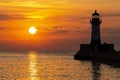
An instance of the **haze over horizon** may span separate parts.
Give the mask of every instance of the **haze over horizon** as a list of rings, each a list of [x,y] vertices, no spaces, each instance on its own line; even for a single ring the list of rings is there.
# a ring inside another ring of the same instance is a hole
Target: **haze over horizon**
[[[120,0],[96,0],[98,1],[91,0],[87,0],[83,1],[79,0],[55,0],[57,1],[51,0],[2,0],[0,2],[0,51],[22,51],[26,50],[51,51],[78,51],[79,47],[79,44],[84,43],[90,43],[91,35],[91,23],[90,25],[91,14],[94,13],[94,10],[98,10],[96,11],[101,14],[102,23],[101,26],[101,35],[102,43],[104,42],[113,43],[115,44],[115,48],[116,50],[120,50],[120,11],[120,4],[119,6]],[[29,27],[32,27],[30,26],[34,26],[38,29],[37,30],[36,34],[33,35],[28,32]]]

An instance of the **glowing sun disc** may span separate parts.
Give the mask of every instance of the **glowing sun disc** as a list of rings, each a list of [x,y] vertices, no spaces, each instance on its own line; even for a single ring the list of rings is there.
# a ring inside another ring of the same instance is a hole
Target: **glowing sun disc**
[[[31,34],[35,34],[37,31],[36,27],[33,26],[29,28],[29,33]]]

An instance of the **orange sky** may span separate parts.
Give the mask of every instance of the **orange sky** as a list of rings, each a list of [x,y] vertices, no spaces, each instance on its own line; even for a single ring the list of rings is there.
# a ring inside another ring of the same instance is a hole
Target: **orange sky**
[[[98,1],[92,0],[0,0],[0,37],[1,35],[0,44],[0,50],[32,50],[53,51],[74,51],[79,49],[79,44],[82,43],[89,43],[91,35],[90,36],[91,26],[88,20],[91,18],[91,14],[93,13],[96,8],[100,14],[103,21],[101,25],[101,30],[102,36],[101,34],[102,42],[116,43],[115,44],[115,48],[120,51],[120,37],[119,39],[120,33],[120,4],[119,6],[120,1],[118,0],[96,0]],[[34,35],[29,34],[28,29],[31,26],[36,26],[38,30],[36,34]]]

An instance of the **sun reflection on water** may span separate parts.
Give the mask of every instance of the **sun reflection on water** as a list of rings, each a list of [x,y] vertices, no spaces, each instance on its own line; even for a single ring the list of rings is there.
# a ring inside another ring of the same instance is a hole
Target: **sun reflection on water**
[[[30,80],[39,80],[37,72],[37,63],[38,65],[37,58],[37,52],[33,51],[30,51],[29,54],[29,68],[30,76]]]

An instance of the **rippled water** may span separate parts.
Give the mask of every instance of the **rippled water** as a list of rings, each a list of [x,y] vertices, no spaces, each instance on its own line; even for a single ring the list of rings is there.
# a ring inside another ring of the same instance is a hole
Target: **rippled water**
[[[1,52],[0,55],[0,80],[120,80],[120,67],[113,66],[101,63],[99,63],[88,61],[77,61],[73,59],[73,53],[37,53],[33,51],[31,52],[25,53],[21,53]]]

